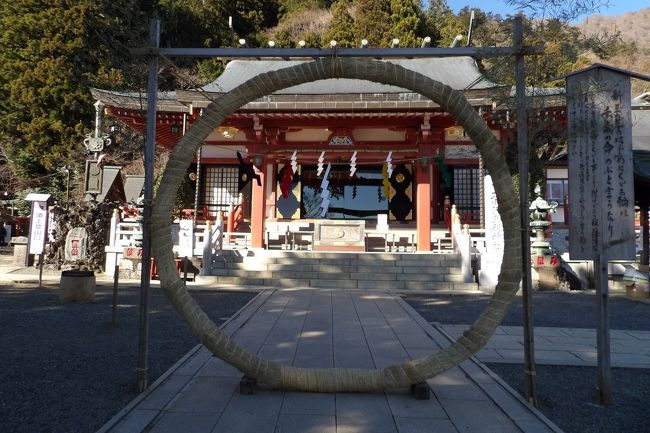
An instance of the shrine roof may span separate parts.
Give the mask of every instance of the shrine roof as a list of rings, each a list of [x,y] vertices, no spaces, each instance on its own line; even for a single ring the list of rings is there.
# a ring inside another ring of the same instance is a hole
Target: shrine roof
[[[457,90],[470,90],[487,89],[498,86],[490,81],[481,73],[475,60],[470,57],[439,57],[437,58],[398,59],[386,60],[445,84]],[[213,93],[224,93],[230,91],[250,79],[262,73],[291,67],[305,63],[312,60],[234,60],[229,62],[221,76],[212,83],[202,88],[201,91]],[[274,92],[274,94],[298,94],[311,95],[334,94],[353,94],[402,93],[413,93],[410,90],[395,86],[382,84],[360,79],[325,79],[294,86]]]
[[[93,88],[90,91],[94,99],[101,101],[106,105],[137,110],[147,110],[147,96],[146,91],[136,92],[123,92]],[[157,97],[157,109],[161,111],[182,112],[189,112],[189,108],[178,101],[176,91],[168,91],[166,92],[158,92]]]
[[[351,110],[430,109],[438,107],[436,103],[409,89],[358,79],[328,79],[301,84],[278,91],[245,105],[242,109],[266,111],[271,110],[312,110],[329,108],[335,110],[347,109]],[[475,60],[470,57],[440,57],[436,58],[398,59],[386,60],[412,70],[463,92],[472,105],[491,104],[486,98],[501,98],[507,94],[509,87],[497,85],[486,78],[481,72]],[[203,108],[221,94],[228,92],[260,73],[291,67],[314,60],[233,60],[228,63],[222,75],[213,82],[199,89],[158,93],[157,109],[164,112],[191,113],[194,108]],[[146,92],[121,92],[98,89],[90,89],[94,98],[114,107],[141,111],[147,109]]]

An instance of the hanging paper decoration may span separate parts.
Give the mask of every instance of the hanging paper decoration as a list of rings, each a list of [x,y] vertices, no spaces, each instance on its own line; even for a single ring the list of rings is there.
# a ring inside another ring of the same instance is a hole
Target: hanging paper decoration
[[[241,192],[246,185],[253,179],[255,179],[258,186],[261,186],[261,179],[260,175],[255,172],[254,168],[252,163],[245,162],[240,152],[236,152],[239,163],[239,170],[238,191]]]
[[[328,210],[330,202],[329,198],[330,194],[328,189],[329,183],[328,178],[330,171],[331,167],[331,163],[328,163],[323,179],[321,183],[321,205],[320,205],[322,209],[321,214],[321,218],[325,216]]]
[[[291,184],[293,179],[293,171],[291,166],[285,165],[282,178],[280,185],[280,188],[283,198],[287,198],[289,192],[291,188]]]
[[[323,165],[325,152],[323,150],[320,155],[318,159],[317,171],[317,175],[319,178],[323,170]]]
[[[352,156],[350,160],[350,177],[353,177],[356,171],[356,165],[357,155],[357,151],[355,151]]]
[[[387,157],[386,160],[387,167],[388,177],[392,176],[393,167],[392,164],[392,152],[393,151],[389,152]]]
[[[294,151],[291,157],[291,168],[293,173],[296,173],[297,171],[297,151]]]
[[[355,199],[357,195],[357,185],[355,185],[357,184],[353,185],[352,192],[352,199]]]
[[[386,162],[382,167],[383,180],[382,185],[383,185],[384,195],[386,199],[390,199],[389,195],[390,189],[390,176],[388,173],[388,165]]]

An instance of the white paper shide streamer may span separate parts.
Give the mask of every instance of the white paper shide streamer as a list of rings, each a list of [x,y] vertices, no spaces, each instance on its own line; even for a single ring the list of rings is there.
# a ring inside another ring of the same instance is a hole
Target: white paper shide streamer
[[[329,183],[328,178],[330,171],[331,167],[331,163],[328,163],[323,179],[321,183],[321,205],[320,205],[322,209],[321,213],[321,217],[325,216],[328,210],[330,202],[329,198],[330,194],[328,189]]]
[[[324,161],[324,157],[325,153],[323,150],[320,155],[318,159],[317,171],[317,175],[319,178],[322,173],[324,165],[323,163]]]
[[[297,151],[294,151],[291,157],[291,165],[292,171],[293,173],[297,173]]]
[[[355,151],[352,156],[350,160],[350,177],[354,176],[355,172],[356,172],[356,168],[357,152]]]
[[[392,159],[392,151],[388,153],[386,160],[388,177],[390,178],[392,175],[393,170]]]

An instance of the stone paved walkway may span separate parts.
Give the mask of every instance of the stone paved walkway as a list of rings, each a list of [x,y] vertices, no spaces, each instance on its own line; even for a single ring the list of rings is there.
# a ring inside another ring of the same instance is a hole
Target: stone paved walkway
[[[474,360],[470,360],[428,381],[430,392],[430,400],[416,400],[405,390],[376,394],[319,394],[288,392],[260,388],[256,395],[241,395],[238,391],[240,373],[213,356],[202,346],[197,347],[102,428],[98,433],[177,432],[192,433],[301,432],[335,433],[500,432],[560,432],[558,428],[514,394],[503,382]],[[265,290],[224,327],[243,346],[268,358],[297,366],[312,367],[381,367],[432,352],[449,343],[447,338],[435,329],[398,297],[383,293],[315,290]]]
[[[580,328],[534,327],[535,363],[540,364],[584,366],[597,366],[596,329]],[[610,343],[611,363],[612,367],[642,368],[650,368],[650,331],[617,330],[613,329],[610,332]],[[524,359],[523,342],[523,327],[511,326],[499,326],[490,341],[477,355],[478,359],[483,362],[523,363]],[[456,340],[469,325],[445,325],[433,324]]]

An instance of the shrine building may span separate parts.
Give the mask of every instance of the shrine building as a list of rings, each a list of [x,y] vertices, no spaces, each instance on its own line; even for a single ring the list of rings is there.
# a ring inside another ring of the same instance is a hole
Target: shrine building
[[[404,240],[416,251],[432,251],[432,230],[447,229],[450,206],[455,204],[463,224],[480,228],[482,212],[482,167],[478,151],[452,116],[434,102],[407,89],[356,79],[328,79],[290,87],[258,99],[242,107],[215,128],[197,152],[195,160],[188,170],[187,180],[195,192],[195,205],[184,213],[186,217],[213,219],[218,214],[240,206],[242,213],[239,231],[250,231],[250,248],[270,248],[269,243],[286,229],[277,229],[279,223],[292,223],[295,228],[318,221],[361,221],[368,234],[380,233],[385,247],[389,248],[387,234],[394,230],[412,234]],[[279,60],[232,60],[217,80],[201,89],[159,93],[157,104],[156,146],[172,148],[209,103],[260,73],[293,66],[309,60]],[[514,126],[506,110],[497,110],[499,100],[510,93],[510,87],[499,86],[485,78],[472,57],[440,58],[394,59],[390,61],[459,90],[484,118],[503,147],[513,140]],[[93,98],[102,103],[106,113],[144,134],[146,127],[146,95],[92,89]]]

